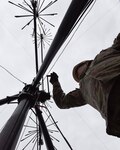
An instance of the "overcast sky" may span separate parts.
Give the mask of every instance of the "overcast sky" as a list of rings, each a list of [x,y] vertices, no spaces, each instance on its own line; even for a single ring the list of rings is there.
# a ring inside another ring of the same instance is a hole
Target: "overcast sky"
[[[81,25],[77,31],[75,35],[68,45],[58,61],[55,65],[51,72],[54,71],[58,73],[60,81],[64,90],[66,93],[79,87],[78,86],[73,79],[72,76],[72,70],[73,66],[83,60],[88,59],[93,59],[101,50],[111,46],[114,39],[119,32],[120,28],[120,0],[97,0],[94,6]],[[23,30],[20,29],[30,20],[25,18],[17,19],[13,17],[16,15],[20,15],[25,13],[24,11],[14,6],[9,4],[7,0],[1,0],[0,5],[0,64],[7,69],[17,77],[25,83],[30,84],[35,76],[35,70],[34,49],[33,40],[31,37],[33,26],[33,24],[27,27]],[[63,132],[72,146],[74,150],[114,150],[112,149],[119,150],[120,146],[120,139],[107,135],[105,131],[106,129],[105,122],[102,118],[98,112],[88,105],[83,107],[66,110],[61,110],[57,108],[53,103],[50,109],[60,128]],[[0,67],[0,97],[1,99],[7,96],[13,95],[21,91],[24,86],[23,84],[15,79]],[[47,12],[56,13],[59,15],[52,17],[48,17],[48,20],[55,25],[55,27],[45,24],[50,31],[53,39],[56,32],[69,5],[71,1],[58,0],[55,4],[48,9]],[[5,105],[0,107],[0,127],[2,127],[14,109],[16,105]],[[66,45],[67,41],[62,47],[50,66],[47,71],[47,73],[55,61]],[[58,144],[58,150],[65,150],[69,149],[65,144],[61,142],[61,144]],[[22,3],[22,0],[15,0],[11,2]],[[48,46],[46,45],[45,53],[47,52]],[[50,0],[46,0],[46,4],[51,1]],[[50,89],[52,92],[52,88],[50,85]]]

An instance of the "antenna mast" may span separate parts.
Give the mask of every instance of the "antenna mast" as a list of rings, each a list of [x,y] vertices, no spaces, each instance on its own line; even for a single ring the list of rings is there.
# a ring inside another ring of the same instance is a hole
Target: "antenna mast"
[[[54,147],[51,140],[40,111],[36,104],[37,102],[41,102],[43,97],[41,97],[41,92],[38,87],[40,81],[45,73],[51,62],[62,45],[69,35],[70,32],[80,15],[90,1],[92,2],[95,0],[72,0],[72,1],[68,10],[61,24],[55,37],[47,54],[39,70],[38,69],[38,63],[37,44],[37,33],[36,20],[38,16],[37,15],[36,9],[37,1],[35,0],[31,0],[32,6],[33,8],[32,7],[28,5],[32,11],[32,9],[33,9],[34,15],[34,25],[35,43],[35,47],[36,67],[36,71],[37,75],[33,81],[30,85],[26,85],[21,92],[17,95],[18,101],[18,105],[10,118],[7,122],[0,134],[0,150],[14,150],[16,146],[18,140],[28,112],[30,108],[35,108],[37,116],[38,116],[39,123],[46,142],[47,148],[47,150],[54,150]],[[12,2],[8,1],[12,4],[23,9],[20,4],[17,5]],[[56,0],[55,1],[50,3],[47,7],[56,1]],[[16,97],[12,98],[10,99],[12,100]],[[4,104],[3,100],[1,104]],[[72,150],[71,146],[69,148]],[[29,22],[30,23],[33,19]],[[23,1],[26,2],[25,0]]]

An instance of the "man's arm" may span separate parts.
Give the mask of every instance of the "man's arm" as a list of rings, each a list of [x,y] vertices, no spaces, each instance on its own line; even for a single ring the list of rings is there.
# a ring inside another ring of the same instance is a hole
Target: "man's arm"
[[[75,107],[81,106],[86,104],[84,100],[80,91],[80,89],[77,89],[68,93],[69,94],[65,94],[61,87],[61,86],[58,80],[54,81],[56,82],[52,82],[53,88],[53,98],[57,106],[61,109],[65,109]]]

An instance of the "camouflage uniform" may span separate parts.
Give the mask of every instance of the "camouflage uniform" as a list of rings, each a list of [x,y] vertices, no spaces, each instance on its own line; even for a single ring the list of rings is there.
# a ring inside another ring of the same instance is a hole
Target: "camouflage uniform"
[[[55,101],[55,102],[59,108],[64,109],[68,108],[81,106],[87,104],[91,105],[93,107],[101,113],[102,117],[106,120],[106,124],[107,128],[106,130],[108,134],[120,137],[120,96],[119,92],[120,86],[120,35],[119,33],[117,37],[114,41],[113,45],[107,49],[101,51],[95,58],[91,63],[85,75],[80,81],[80,89],[75,90],[70,92],[67,94],[64,93],[60,85],[59,81],[54,83],[53,86],[53,97]]]

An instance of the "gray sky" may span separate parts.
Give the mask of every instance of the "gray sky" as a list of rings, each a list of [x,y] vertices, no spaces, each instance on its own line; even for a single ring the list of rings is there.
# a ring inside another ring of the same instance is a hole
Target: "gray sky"
[[[74,81],[72,77],[72,69],[75,64],[83,60],[88,59],[93,59],[97,53],[98,53],[103,49],[108,47],[112,45],[113,40],[119,32],[120,28],[120,0],[98,0],[82,24],[77,31],[74,37],[67,47],[57,63],[52,70],[58,73],[63,88],[66,93],[78,87],[78,86]],[[24,11],[9,4],[7,0],[1,0],[0,11],[0,35],[1,33],[0,42],[0,64],[11,72],[20,79],[25,82],[29,84],[35,76],[34,48],[33,41],[31,37],[32,29],[34,24],[32,24],[23,30],[20,29],[30,20],[24,18],[18,19],[14,18],[15,15],[24,14]],[[76,108],[67,110],[61,110],[56,107],[54,103],[50,109],[55,119],[59,122],[58,124],[60,128],[68,139],[74,150],[78,150],[82,149],[87,150],[114,150],[112,149],[118,150],[120,147],[120,141],[117,137],[108,136],[105,131],[106,129],[105,122],[97,111],[92,108],[88,105],[80,108]],[[21,91],[24,85],[15,79],[6,72],[0,67],[0,97],[3,98],[10,95],[13,95]],[[71,1],[59,0],[50,8],[49,8],[48,12],[57,12],[58,14],[56,17],[48,18],[55,26],[55,28],[47,25],[48,30],[50,28],[52,34],[54,39],[54,36],[70,3]],[[8,119],[15,107],[15,105],[5,105],[0,108],[0,127],[2,127],[4,122]],[[68,149],[62,141],[58,146],[60,150],[66,150]],[[66,44],[64,44],[50,66],[54,63],[60,53],[64,48]],[[19,4],[23,2],[19,0],[12,1]],[[51,0],[46,0],[47,3]],[[45,49],[45,53],[47,52]]]

